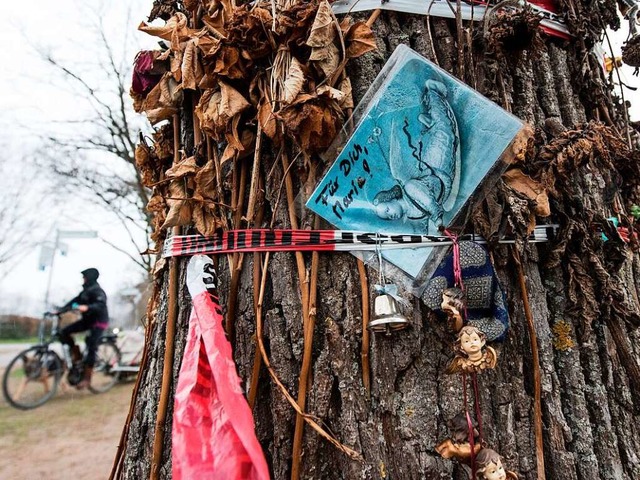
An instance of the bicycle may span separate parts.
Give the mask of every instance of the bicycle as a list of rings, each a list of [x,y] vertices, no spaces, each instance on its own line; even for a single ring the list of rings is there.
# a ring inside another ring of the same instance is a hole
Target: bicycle
[[[40,322],[39,331],[39,343],[19,353],[12,359],[4,373],[2,383],[3,394],[8,403],[15,408],[26,410],[41,406],[54,396],[65,372],[67,372],[67,382],[74,387],[82,380],[85,364],[86,351],[81,361],[74,363],[68,346],[61,343],[59,336],[60,315],[46,312]],[[121,353],[116,343],[117,336],[113,333],[104,334],[99,340],[93,374],[88,389],[93,393],[104,393],[111,389],[119,380],[122,371],[120,367]],[[52,323],[51,336],[45,339],[46,324],[49,319]],[[51,347],[54,343],[62,346],[63,358]]]

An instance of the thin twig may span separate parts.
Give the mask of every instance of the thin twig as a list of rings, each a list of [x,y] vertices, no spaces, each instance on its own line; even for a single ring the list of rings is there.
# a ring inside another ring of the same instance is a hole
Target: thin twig
[[[381,9],[375,9],[371,14],[368,19],[367,18],[366,24],[368,27],[372,27],[375,22],[380,15],[382,11]]]
[[[537,470],[537,478],[540,480],[545,480],[545,469],[542,418],[541,395],[541,382],[540,365],[536,333],[526,285],[524,272],[518,248],[514,246],[513,251],[514,258],[517,267],[522,300],[529,334],[533,364],[534,394],[534,426],[536,450]]]
[[[245,218],[248,228],[253,227],[253,220],[258,192],[260,172],[261,168],[261,147],[262,127],[258,121],[250,188],[249,198]],[[244,253],[234,254],[234,265],[231,278],[227,314],[225,321],[225,329],[230,341],[233,343],[234,335],[234,321],[235,317],[239,284],[244,258]],[[244,204],[244,194],[246,186],[246,180],[247,172],[246,162],[243,162],[241,170],[239,196],[237,203],[237,209],[234,216],[234,228],[240,228],[241,214]]]
[[[270,228],[274,228],[277,217],[276,214],[279,208],[280,202],[282,195],[282,191],[285,186],[286,180],[290,170],[294,166],[295,162],[302,153],[298,153],[298,154],[294,159],[289,165],[287,169],[284,173],[279,187],[277,191],[276,199],[274,205],[272,209],[272,220],[270,224]]]
[[[238,252],[232,254],[231,276],[225,321],[225,327],[226,335],[233,346],[234,340],[234,321],[236,313],[237,298],[239,289],[239,284],[244,258],[244,253]],[[247,167],[246,161],[242,161],[240,169],[240,184],[237,190],[236,206],[233,217],[233,228],[237,229],[241,227],[242,212],[244,205],[244,192],[246,187]]]
[[[298,404],[303,413],[306,407],[306,400],[307,390],[311,368],[313,337],[316,319],[317,282],[318,278],[319,260],[319,252],[315,250],[312,254],[310,279],[309,296],[309,309],[308,320],[304,327],[304,343],[303,356],[298,388]],[[291,480],[297,480],[300,475],[300,466],[304,428],[304,419],[300,413],[296,417],[293,445]],[[316,216],[314,220],[314,230],[320,227],[319,217]]]
[[[343,72],[349,59],[347,56],[347,50],[345,45],[344,38],[342,31],[340,27],[340,23],[335,15],[331,9],[330,13],[334,22],[337,33],[341,46],[343,54],[343,58],[336,70],[331,76],[328,83],[332,88],[340,77],[341,78]],[[370,18],[376,15],[375,11],[371,14]],[[372,20],[375,21],[375,18]]]
[[[253,366],[251,376],[251,380],[248,395],[248,402],[252,410],[254,408],[257,396],[260,372],[262,364],[262,359],[257,342],[256,345]],[[261,274],[262,254],[257,252],[253,254],[253,281],[254,303],[254,314],[257,319],[257,314],[258,310],[257,305]]]
[[[309,293],[308,284],[306,284],[306,269],[303,255],[301,251],[296,251],[295,255],[297,266],[300,285],[303,317],[303,325],[306,325],[308,319]],[[292,179],[290,174],[285,174],[285,187],[287,198],[288,210],[291,227],[293,229],[299,228],[297,219],[295,215],[295,211],[293,187]],[[284,150],[281,155],[281,160],[283,168],[283,172],[289,172],[289,167],[287,154]]]
[[[121,477],[121,470],[128,440],[129,429],[134,416],[135,408],[141,387],[143,374],[146,370],[148,362],[152,336],[151,334],[154,330],[154,324],[150,323],[146,326],[144,348],[135,385],[132,394],[128,414],[121,435],[118,447],[110,475],[108,480],[114,480]],[[155,291],[151,296],[155,296],[158,289],[157,282],[154,286]]]
[[[262,358],[256,341],[256,343],[253,366],[251,376],[251,381],[248,396],[248,401],[251,408],[254,408],[257,396],[259,379],[262,362]],[[258,301],[260,286],[262,259],[262,254],[257,252],[253,254],[253,299],[254,315],[257,319],[258,305]],[[263,186],[262,176],[260,179],[258,193],[258,208],[256,218],[256,224],[261,226],[264,215]]]
[[[253,219],[256,203],[258,184],[258,180],[260,173],[261,159],[262,127],[259,121],[258,123],[256,137],[253,166],[253,169],[251,178],[249,198],[247,210],[246,219],[249,228],[251,228],[253,223]]]
[[[364,263],[361,259],[357,259],[357,265],[360,278],[362,301],[362,339],[361,350],[362,378],[364,387],[368,396],[370,396],[370,375],[369,352],[369,334],[368,325],[370,317],[369,304],[369,291],[368,280]]]
[[[161,388],[156,419],[155,430],[150,476],[150,480],[155,480],[159,479],[160,465],[163,451],[166,416],[172,381],[175,328],[178,312],[177,298],[179,288],[178,283],[179,265],[177,257],[170,260],[169,275],[167,321],[165,339],[165,349]],[[179,161],[180,155],[179,151],[180,137],[179,114],[174,114],[173,119],[174,147],[174,165]],[[173,235],[180,235],[180,226],[173,227]]]
[[[620,86],[620,92],[624,115],[625,125],[625,132],[628,145],[630,149],[633,149],[633,144],[631,139],[630,130],[630,123],[629,116],[624,94],[624,89],[622,86],[622,82],[619,69],[616,61],[615,60],[615,54],[608,34],[606,29],[603,29],[604,33],[606,39],[612,56],[613,62],[612,61]]]
[[[272,379],[276,385],[296,412],[301,415],[304,419],[317,433],[330,442],[330,443],[353,459],[362,462],[363,460],[361,454],[341,443],[335,438],[328,433],[315,421],[313,416],[304,413],[295,400],[289,393],[286,388],[279,379],[271,365],[263,343],[262,332],[263,328],[262,319],[262,304],[265,292],[268,264],[270,256],[270,252],[266,252],[262,270],[262,275],[256,315],[257,329],[256,337],[261,355],[266,368]]]

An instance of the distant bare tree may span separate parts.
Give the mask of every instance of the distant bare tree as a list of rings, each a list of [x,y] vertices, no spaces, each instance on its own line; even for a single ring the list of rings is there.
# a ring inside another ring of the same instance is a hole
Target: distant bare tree
[[[149,191],[142,183],[141,178],[135,167],[134,151],[138,135],[144,124],[134,112],[129,95],[131,68],[134,55],[131,36],[118,37],[110,36],[105,25],[103,11],[92,9],[85,17],[94,42],[95,54],[89,62],[63,60],[53,52],[39,46],[34,46],[39,56],[53,71],[61,89],[71,90],[78,101],[78,111],[86,111],[81,118],[60,119],[52,130],[43,133],[43,147],[39,155],[41,163],[54,172],[58,188],[98,205],[118,218],[138,253],[149,249],[150,217],[146,209],[149,198]],[[151,268],[151,258],[146,255],[134,255],[127,246],[106,242],[129,257],[146,272]]]
[[[2,194],[0,198],[0,280],[7,275],[18,261],[33,250],[40,242],[44,236],[46,224],[30,206],[44,199],[42,194],[33,192],[27,179],[17,172],[11,171],[6,163],[0,163],[0,190]]]

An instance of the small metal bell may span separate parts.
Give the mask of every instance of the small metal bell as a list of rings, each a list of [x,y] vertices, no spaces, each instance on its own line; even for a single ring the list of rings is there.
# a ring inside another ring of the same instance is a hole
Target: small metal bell
[[[374,305],[374,315],[373,319],[369,321],[368,326],[369,330],[376,332],[385,332],[388,336],[394,330],[399,330],[408,326],[409,322],[399,311],[396,300],[390,294],[382,294],[375,298]]]

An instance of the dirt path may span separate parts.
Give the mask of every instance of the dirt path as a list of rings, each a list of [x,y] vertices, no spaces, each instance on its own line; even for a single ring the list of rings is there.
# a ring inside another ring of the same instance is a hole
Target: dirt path
[[[99,480],[108,478],[126,417],[134,382],[117,385],[106,394],[96,395],[86,392],[80,392],[70,389],[64,393],[58,392],[57,396],[40,408],[28,411],[19,411],[8,406],[4,399],[0,400],[0,480]]]

